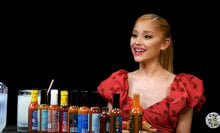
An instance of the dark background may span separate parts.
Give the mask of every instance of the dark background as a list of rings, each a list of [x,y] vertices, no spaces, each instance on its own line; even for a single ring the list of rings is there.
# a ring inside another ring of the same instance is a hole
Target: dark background
[[[1,23],[0,30],[1,35],[0,38],[1,63],[0,68],[0,81],[6,84],[9,88],[7,125],[16,125],[17,110],[17,92],[19,89],[36,88],[48,88],[52,79],[56,80],[51,88],[87,90],[91,91],[95,90],[99,83],[108,77],[113,72],[122,68],[131,71],[137,69],[138,65],[134,62],[129,46],[129,41],[134,22],[136,18],[145,13],[156,13],[166,18],[170,24],[172,31],[172,35],[174,46],[174,68],[175,74],[182,73],[190,73],[202,79],[204,83],[205,93],[207,100],[201,111],[194,114],[192,128],[192,133],[211,133],[218,132],[219,129],[210,129],[205,123],[205,118],[208,113],[213,112],[220,113],[219,100],[219,80],[218,76],[220,73],[218,59],[219,55],[220,23],[219,17],[220,7],[220,3],[214,2],[114,2],[110,2],[10,2],[0,3],[0,19]]]

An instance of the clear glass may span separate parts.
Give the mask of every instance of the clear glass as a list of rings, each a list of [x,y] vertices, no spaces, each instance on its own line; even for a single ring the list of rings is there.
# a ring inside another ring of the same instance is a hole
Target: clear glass
[[[31,90],[19,90],[18,92],[17,113],[17,131],[20,132],[28,132],[28,107],[31,102]],[[40,92],[39,90],[38,99],[38,103],[40,103]]]
[[[1,81],[0,83],[0,133],[4,131],[2,130],[6,127],[7,115],[7,104],[8,94],[8,90],[7,86],[5,86]]]

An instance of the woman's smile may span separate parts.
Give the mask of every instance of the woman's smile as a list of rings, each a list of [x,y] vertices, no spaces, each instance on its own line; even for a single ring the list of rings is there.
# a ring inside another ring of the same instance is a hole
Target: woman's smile
[[[144,54],[147,50],[146,48],[136,47],[134,47],[134,55],[139,56]]]

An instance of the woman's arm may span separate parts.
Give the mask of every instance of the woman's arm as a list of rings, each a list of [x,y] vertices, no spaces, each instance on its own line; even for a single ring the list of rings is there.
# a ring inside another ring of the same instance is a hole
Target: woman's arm
[[[113,107],[112,104],[113,103],[108,102],[108,105],[107,105],[109,109],[109,111],[111,111]]]
[[[179,116],[179,119],[177,124],[176,133],[190,133],[191,131],[192,118],[193,114],[193,108],[188,107],[183,110],[181,112]]]

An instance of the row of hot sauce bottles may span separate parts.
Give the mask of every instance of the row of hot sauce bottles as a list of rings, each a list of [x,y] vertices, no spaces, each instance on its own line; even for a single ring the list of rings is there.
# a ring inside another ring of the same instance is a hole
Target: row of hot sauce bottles
[[[50,93],[51,93],[50,98],[50,105],[46,103],[48,103],[47,90],[41,90],[41,101],[39,106],[38,101],[38,90],[31,90],[31,102],[28,109],[29,116],[28,121],[28,132],[40,132],[45,133],[43,132],[56,133],[89,133],[122,133],[122,112],[120,109],[120,102],[119,104],[120,93],[113,93],[113,106],[112,110],[109,110],[108,107],[103,107],[100,109],[99,105],[97,105],[100,101],[94,101],[94,96],[100,96],[97,91],[92,91],[93,95],[93,105],[89,106],[88,91],[81,91],[79,94],[78,90],[71,90],[69,95],[67,90],[60,90],[60,107],[58,104],[58,95],[59,91],[56,89],[52,89]],[[133,94],[133,107],[130,112],[129,125],[129,133],[139,133],[142,129],[142,111],[139,104],[140,99],[139,94]],[[68,96],[70,96],[70,105],[68,105]],[[81,101],[81,105],[78,104],[78,100]]]

